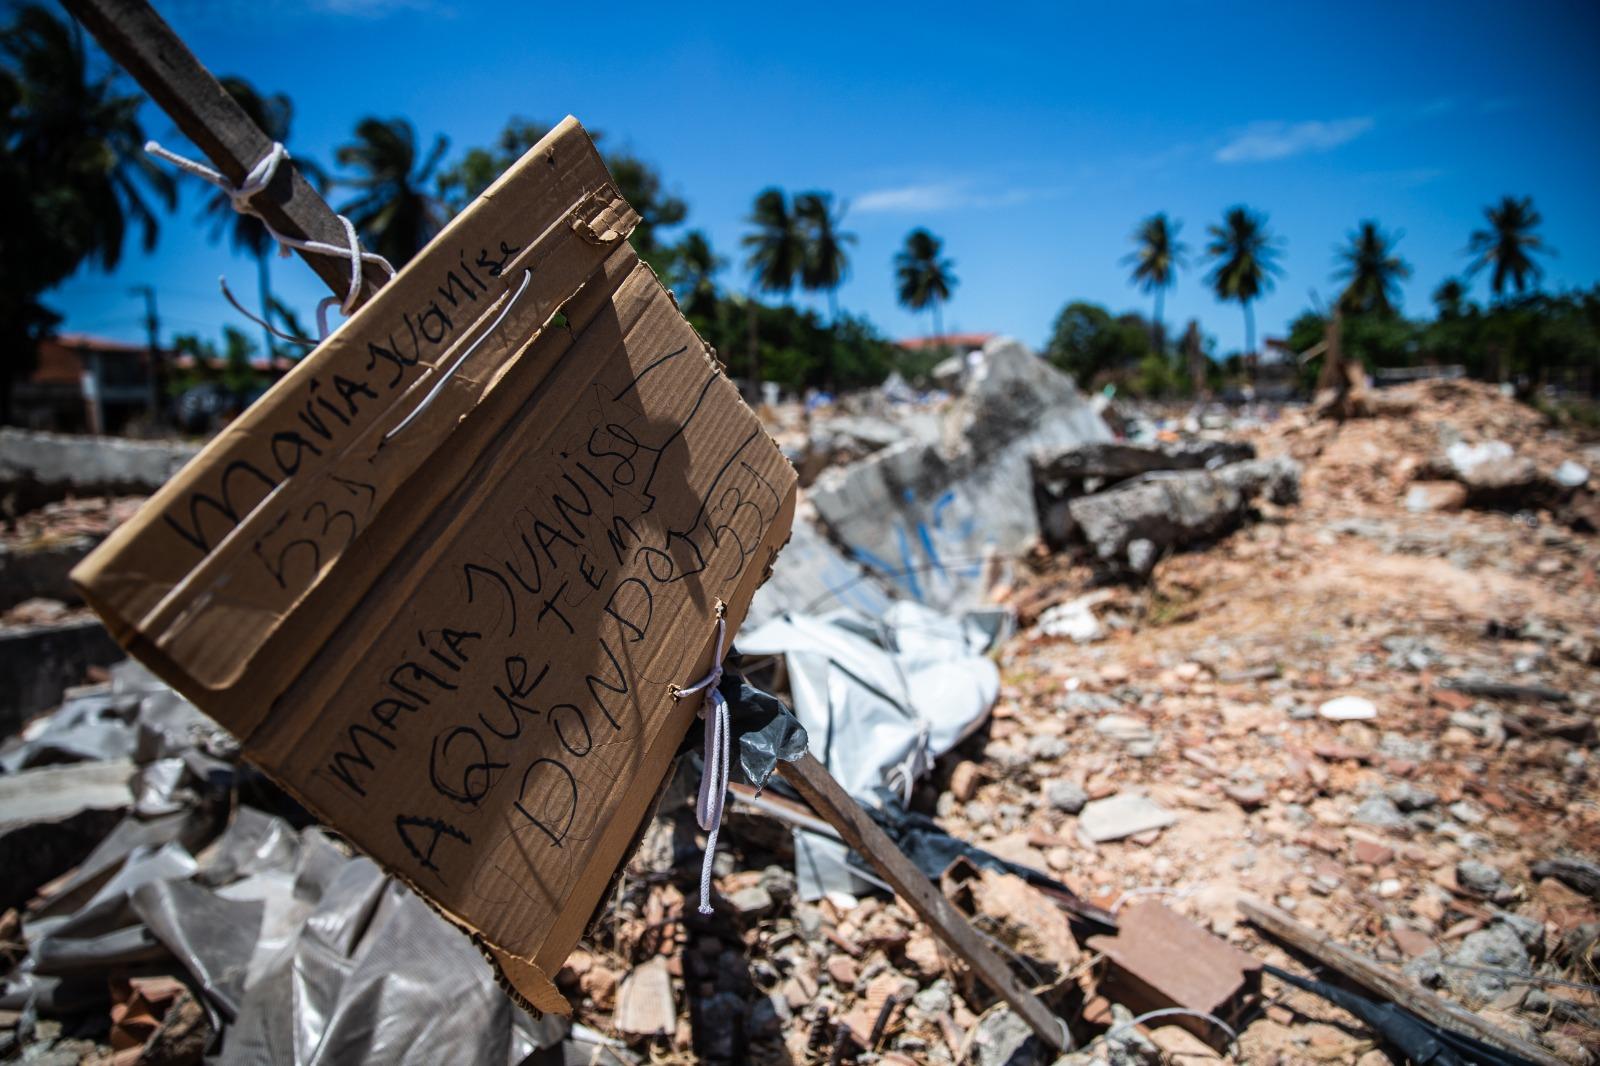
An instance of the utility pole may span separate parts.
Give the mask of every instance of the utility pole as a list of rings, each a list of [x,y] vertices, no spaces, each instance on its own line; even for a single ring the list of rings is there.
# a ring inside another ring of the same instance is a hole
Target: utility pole
[[[147,333],[149,402],[151,418],[158,425],[164,425],[164,391],[165,377],[159,345],[159,319],[157,311],[155,290],[153,286],[146,284],[130,287],[133,293],[143,295],[145,304],[144,321]]]

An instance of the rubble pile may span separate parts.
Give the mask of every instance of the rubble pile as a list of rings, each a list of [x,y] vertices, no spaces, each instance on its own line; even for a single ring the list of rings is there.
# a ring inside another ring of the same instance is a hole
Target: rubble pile
[[[11,861],[2,925],[13,969],[0,1017],[30,1061],[221,1062],[518,1061],[539,1047],[570,1061],[937,1064],[1389,1062],[1396,1034],[1352,1012],[1352,993],[1432,1019],[1457,1008],[1535,1062],[1591,1063],[1600,1055],[1600,684],[1600,540],[1573,517],[1597,457],[1491,387],[1430,381],[1377,392],[1374,417],[1332,424],[1290,412],[1220,440],[1115,444],[1083,398],[997,344],[985,353],[996,373],[955,400],[774,413],[792,456],[825,455],[776,572],[752,605],[743,670],[806,707],[814,748],[862,747],[830,763],[858,796],[922,835],[937,886],[1062,1021],[1079,1050],[1056,1056],[903,901],[876,890],[864,860],[838,845],[849,890],[809,869],[817,820],[776,782],[759,797],[736,793],[714,863],[714,914],[695,910],[704,841],[692,813],[700,770],[686,756],[609,901],[557,977],[575,1018],[534,1020],[513,1008],[470,943],[242,765],[224,734],[141,670],[118,665],[0,749],[0,855]],[[120,503],[13,520],[16,538],[116,514]],[[1390,994],[1339,978],[1335,948],[1390,976]],[[1022,558],[1006,581],[965,572],[985,547]],[[1485,462],[1517,468],[1492,497]],[[985,597],[998,594],[1021,626],[1013,636]],[[947,727],[916,716],[960,697]],[[888,759],[871,747],[877,729],[895,738]],[[847,736],[850,713],[876,725]],[[862,794],[877,779],[896,796]]]

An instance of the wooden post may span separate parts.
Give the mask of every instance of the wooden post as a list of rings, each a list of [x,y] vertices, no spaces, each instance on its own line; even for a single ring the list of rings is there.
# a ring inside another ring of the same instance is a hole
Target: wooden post
[[[175,122],[181,131],[210,159],[214,167],[236,185],[271,150],[272,142],[145,0],[62,0],[64,6]],[[279,167],[272,183],[251,202],[273,228],[289,237],[314,240],[342,247],[349,243],[345,228],[329,205],[293,165]],[[347,257],[299,252],[337,297],[345,298],[350,283],[350,265]],[[383,284],[387,275],[374,264],[363,263],[364,298]]]
[[[271,148],[271,142],[145,0],[63,0],[64,5],[165,111],[224,175],[237,184]],[[780,763],[780,772],[851,847],[860,852],[952,951],[968,962],[985,985],[1007,1002],[1052,1049],[1070,1050],[1067,1026],[1024,986],[962,916],[809,753],[796,763]],[[347,241],[343,225],[321,197],[293,166],[280,169],[271,185],[254,203],[273,228],[287,235],[342,245]],[[349,261],[342,257],[300,253],[335,294],[343,298],[349,282]],[[366,266],[367,294],[386,279],[381,272]]]
[[[1239,905],[1246,918],[1271,936],[1316,959],[1382,999],[1397,1004],[1430,1023],[1522,1057],[1542,1066],[1560,1066],[1561,1060],[1548,1051],[1491,1025],[1477,1016],[1418,987],[1374,961],[1333,942],[1325,933],[1302,924],[1279,909],[1252,899],[1242,899]]]
[[[946,898],[809,752],[796,762],[779,762],[778,772],[820,816],[836,828],[844,842],[867,859],[882,878],[904,899],[952,951],[968,963],[981,981],[1011,1006],[1044,1042],[1058,1051],[1071,1050],[1065,1023],[1025,986]]]

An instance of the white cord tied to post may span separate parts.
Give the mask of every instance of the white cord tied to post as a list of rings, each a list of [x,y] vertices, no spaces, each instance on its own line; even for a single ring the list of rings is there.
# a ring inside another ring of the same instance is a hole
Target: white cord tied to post
[[[730,769],[731,730],[728,705],[718,689],[723,676],[726,630],[725,605],[719,599],[716,604],[717,618],[716,648],[710,673],[694,684],[673,690],[673,699],[705,690],[708,695],[699,715],[706,723],[703,774],[696,807],[697,824],[708,833],[701,874],[699,913],[709,915],[713,913],[710,897],[715,852],[728,788]]]
[[[280,164],[291,157],[282,142],[274,142],[269,152],[253,166],[237,187],[217,170],[177,154],[150,139],[145,146],[146,152],[214,186],[225,194],[236,212],[257,218],[280,248],[281,254],[287,255],[290,248],[349,259],[351,267],[351,277],[345,298],[327,297],[318,306],[318,320],[321,337],[325,339],[329,332],[326,315],[328,308],[337,304],[345,317],[352,312],[363,288],[362,267],[365,262],[379,265],[391,279],[397,272],[387,259],[375,253],[362,251],[354,224],[344,215],[335,215],[345,230],[348,245],[340,246],[314,240],[295,238],[279,233],[253,205],[252,198],[270,185]],[[317,342],[282,333],[244,308],[228,289],[225,278],[218,278],[223,294],[234,307],[281,339],[314,346]]]

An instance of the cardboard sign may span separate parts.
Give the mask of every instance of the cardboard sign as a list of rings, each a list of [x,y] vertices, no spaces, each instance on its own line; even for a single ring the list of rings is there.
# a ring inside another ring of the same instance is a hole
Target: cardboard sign
[[[638,217],[617,193],[586,132],[570,117],[525,156],[364,307],[233,424],[72,574],[118,641],[242,740],[244,755],[477,938],[524,997],[539,1009],[568,1010],[549,979],[577,942],[646,816],[701,698],[672,699],[672,685],[694,682],[710,668],[719,600],[735,628],[789,531],[797,478],[706,346],[625,240]]]

